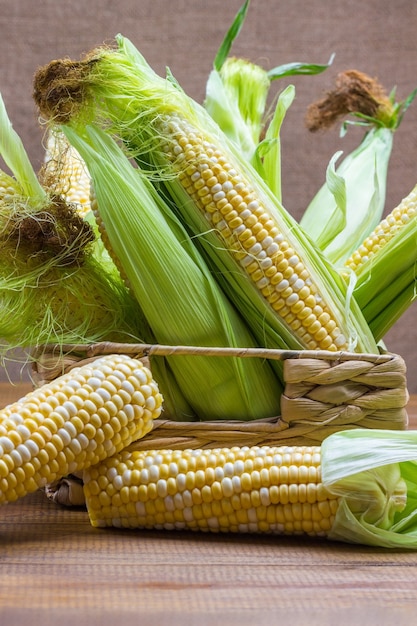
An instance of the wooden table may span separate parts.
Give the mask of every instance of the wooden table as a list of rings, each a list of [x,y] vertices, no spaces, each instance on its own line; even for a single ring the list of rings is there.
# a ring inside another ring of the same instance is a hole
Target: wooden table
[[[98,530],[91,526],[85,510],[62,508],[48,501],[43,493],[37,493],[2,508],[2,522],[0,528],[0,625],[5,626],[108,626],[172,626],[279,625],[281,620],[293,626],[304,625],[411,626],[417,617],[417,553],[394,551],[305,539],[257,536],[214,535],[180,532]],[[0,401],[2,406],[22,395],[26,388],[0,385]],[[417,428],[417,395],[409,404],[410,427]]]

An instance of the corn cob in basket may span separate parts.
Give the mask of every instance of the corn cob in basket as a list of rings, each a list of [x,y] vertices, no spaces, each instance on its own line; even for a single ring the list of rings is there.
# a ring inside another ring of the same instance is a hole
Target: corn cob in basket
[[[93,149],[107,141],[99,129],[82,123],[107,117],[117,135],[122,137],[139,161],[159,160],[148,164],[154,177],[158,177],[174,199],[176,208],[215,268],[219,281],[243,316],[249,319],[256,338],[270,347],[302,348],[339,350],[352,348],[356,351],[378,352],[372,336],[354,300],[347,301],[342,280],[313,248],[256,173],[241,157],[208,115],[174,85],[156,76],[130,42],[119,35],[117,50],[95,50],[85,62],[76,63],[54,62],[39,70],[35,78],[35,99],[43,116],[72,126],[64,129],[69,141],[80,152],[91,173],[100,211],[105,206],[110,190],[101,176],[99,184],[94,178],[99,175]],[[126,119],[125,101],[135,104]],[[70,84],[77,85],[71,102]],[[83,94],[82,101],[76,99],[76,93]],[[149,152],[140,154],[139,145]],[[119,98],[112,97],[117,91]]]

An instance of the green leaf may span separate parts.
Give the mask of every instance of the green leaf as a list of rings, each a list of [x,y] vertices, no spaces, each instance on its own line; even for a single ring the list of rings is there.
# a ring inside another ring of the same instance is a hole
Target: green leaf
[[[411,93],[405,100],[401,105],[401,111],[399,115],[398,116],[396,124],[396,129],[399,126],[402,120],[405,113],[417,95],[417,88],[411,92]]]
[[[8,116],[3,98],[0,96],[0,154],[21,186],[24,194],[33,199],[37,198],[42,202],[46,197],[46,193],[41,186],[20,138],[14,129]]]
[[[266,133],[265,139],[259,143],[257,150],[258,157],[263,158],[263,165],[262,176],[267,184],[279,201],[282,201],[281,176],[281,150],[280,131],[285,116],[295,97],[295,89],[293,85],[289,85],[279,96],[273,117]]]
[[[347,431],[339,432],[326,438],[321,446],[322,460],[321,466],[323,483],[327,489],[341,497],[329,538],[342,541],[389,548],[417,549],[417,484],[416,480],[417,460],[417,430],[399,431],[354,429]]]
[[[346,185],[344,177],[339,175],[335,169],[335,163],[342,153],[342,151],[338,151],[331,159],[326,171],[326,182],[329,190],[333,196],[335,204],[332,212],[316,243],[320,249],[326,248],[329,244],[346,226],[346,212],[347,208],[346,191]]]
[[[299,62],[295,62],[281,65],[274,68],[268,71],[268,76],[271,81],[288,76],[299,75],[315,75],[324,72],[333,62],[335,56],[333,53],[327,64],[315,64]]]
[[[250,0],[246,0],[236,15],[233,22],[226,35],[216,55],[214,62],[214,68],[219,72],[226,59],[229,54],[232,44],[239,34],[244,22],[249,6]]]

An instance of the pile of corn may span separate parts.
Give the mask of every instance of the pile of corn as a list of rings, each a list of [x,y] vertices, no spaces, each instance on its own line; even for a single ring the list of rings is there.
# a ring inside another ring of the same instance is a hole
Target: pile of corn
[[[35,72],[34,99],[49,129],[44,169],[37,177],[1,103],[1,154],[12,173],[0,179],[0,268],[3,348],[101,341],[144,342],[171,345],[339,351],[378,354],[382,337],[415,298],[415,279],[417,219],[415,189],[383,220],[386,174],[395,130],[412,98],[397,104],[377,84],[359,71],[341,74],[335,91],[310,114],[313,127],[349,114],[369,123],[362,144],[337,167],[338,152],[328,165],[326,181],[298,224],[282,204],[279,133],[295,92],[291,87],[280,94],[270,123],[265,108],[271,82],[289,73],[288,66],[269,71],[227,54],[250,4],[246,0],[226,37],[209,78],[203,106],[186,96],[172,76],[158,77],[131,42],[119,34],[113,46],[93,49],[82,61],[56,60]],[[125,356],[102,357],[43,386],[0,413],[0,502],[12,501],[73,473],[81,475],[87,508],[94,526],[304,534],[379,545],[417,547],[413,538],[416,448],[415,434],[356,430],[329,436],[320,447],[235,447],[206,450],[135,450],[134,441],[146,434],[164,409],[173,420],[254,420],[278,415],[284,381],[281,361],[200,356],[154,358],[151,372],[141,361]],[[327,66],[294,66],[293,73],[321,73]],[[356,95],[341,103],[340,92]]]

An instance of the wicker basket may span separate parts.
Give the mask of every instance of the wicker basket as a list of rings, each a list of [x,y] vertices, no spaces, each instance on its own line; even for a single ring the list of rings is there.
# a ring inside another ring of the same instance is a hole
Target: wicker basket
[[[155,421],[153,430],[135,444],[135,449],[168,448],[174,449],[195,448],[209,448],[235,445],[286,444],[319,445],[325,436],[337,431],[356,427],[367,428],[406,429],[408,419],[406,409],[408,398],[405,363],[400,356],[388,353],[378,355],[320,351],[287,351],[283,350],[218,348],[140,344],[120,344],[104,342],[90,345],[43,346],[34,354],[33,379],[37,386],[50,381],[74,367],[87,363],[105,354],[125,354],[146,360],[148,366],[152,356],[164,356],[199,355],[250,358],[258,357],[283,361],[285,386],[281,401],[281,416],[250,421],[175,422],[163,417]]]

